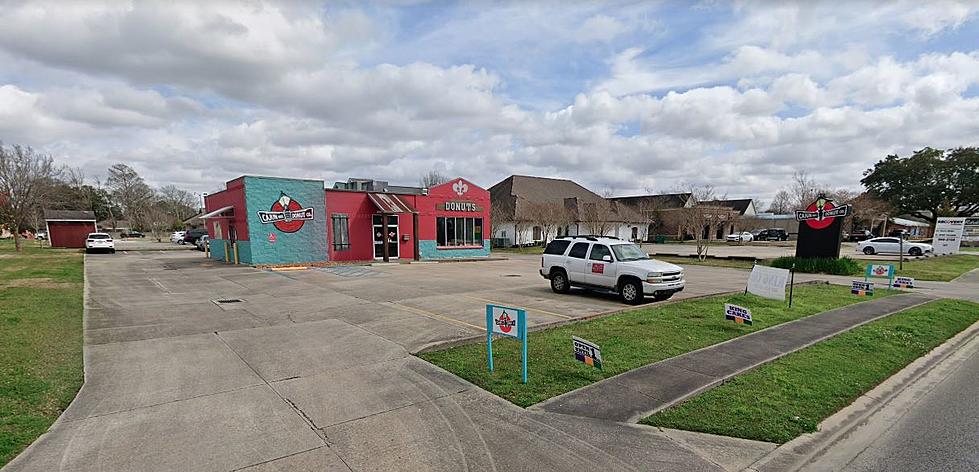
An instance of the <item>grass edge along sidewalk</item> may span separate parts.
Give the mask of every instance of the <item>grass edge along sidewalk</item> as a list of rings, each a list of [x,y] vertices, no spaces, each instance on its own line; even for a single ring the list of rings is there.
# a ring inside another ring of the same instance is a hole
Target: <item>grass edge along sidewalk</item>
[[[75,396],[83,381],[82,332],[83,290],[83,255],[77,251],[53,250],[25,245],[23,254],[15,253],[11,241],[0,241],[0,467],[6,464],[49,428]]]
[[[787,442],[802,434],[815,431],[821,422],[914,361],[979,320],[979,304],[966,301],[946,299],[929,302],[874,321],[771,362],[679,404],[643,419],[642,424],[779,443]]]
[[[494,339],[495,373],[487,372],[485,342],[479,342],[423,353],[419,357],[519,406],[525,407],[637,368],[780,324],[868,299],[850,294],[849,287],[822,284],[796,286],[793,308],[788,308],[786,303],[745,294],[717,296],[644,307],[599,318],[529,333],[529,377],[527,385],[521,383],[519,342],[508,339]],[[571,346],[572,334],[602,346],[603,371],[575,361]],[[725,320],[723,312],[725,302],[748,307],[752,311],[755,324],[748,326]],[[897,292],[878,289],[876,299]]]

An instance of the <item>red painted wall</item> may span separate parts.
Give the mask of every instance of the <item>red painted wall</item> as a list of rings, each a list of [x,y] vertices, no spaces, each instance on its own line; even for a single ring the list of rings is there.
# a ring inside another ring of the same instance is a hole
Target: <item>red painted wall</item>
[[[325,194],[327,213],[327,227],[329,254],[329,259],[340,261],[369,260],[374,259],[373,248],[373,215],[377,213],[377,208],[370,201],[366,192],[337,190],[327,189]],[[414,259],[414,232],[411,214],[399,214],[399,259]],[[346,214],[349,219],[350,250],[334,251],[334,238],[332,218],[334,214]],[[414,203],[410,195],[397,195],[410,205]],[[410,240],[404,241],[404,235],[408,235]]]
[[[52,247],[75,248],[84,248],[87,235],[96,231],[96,227],[94,222],[60,222],[52,221],[47,223],[48,230],[51,231],[49,235]]]
[[[222,239],[228,239],[228,232],[230,225],[234,224],[238,241],[247,241],[249,237],[244,187],[244,176],[239,178],[226,182],[226,189],[206,196],[205,201],[205,212],[211,212],[226,206],[234,206],[235,218],[208,219],[205,224],[210,238],[215,238],[214,222],[220,221],[222,226]]]
[[[419,237],[423,240],[436,240],[435,231],[436,227],[435,218],[440,216],[459,217],[481,217],[483,221],[483,239],[489,239],[490,217],[491,208],[490,195],[488,191],[464,179],[456,178],[445,183],[429,188],[429,196],[420,198],[418,204],[415,208],[419,211],[421,220],[430,219],[430,224],[420,224]],[[465,212],[437,210],[436,205],[448,201],[456,201],[473,202],[480,208],[482,212]],[[460,195],[455,189],[460,181],[465,185],[465,192]]]

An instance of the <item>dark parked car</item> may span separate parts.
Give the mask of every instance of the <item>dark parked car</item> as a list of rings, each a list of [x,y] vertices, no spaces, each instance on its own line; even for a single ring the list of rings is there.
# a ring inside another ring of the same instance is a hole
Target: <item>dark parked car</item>
[[[136,231],[124,231],[120,232],[120,237],[123,238],[144,238],[145,236],[142,232]]]
[[[183,238],[181,244],[196,244],[197,240],[202,236],[207,235],[207,230],[202,228],[198,228],[196,229],[191,229],[186,231]]]
[[[874,237],[871,231],[867,230],[856,230],[851,233],[844,233],[844,240],[851,242],[858,242],[866,240]]]
[[[779,228],[772,228],[759,231],[755,238],[756,241],[788,241],[789,236],[786,230]]]

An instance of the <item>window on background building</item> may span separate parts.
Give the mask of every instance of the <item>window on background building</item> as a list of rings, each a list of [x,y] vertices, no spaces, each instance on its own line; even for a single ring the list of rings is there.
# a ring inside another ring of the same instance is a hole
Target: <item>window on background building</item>
[[[483,246],[482,234],[483,236],[482,218],[472,218],[438,217],[436,220],[436,232],[437,246],[445,247],[458,246]],[[505,231],[502,236],[505,237]]]
[[[349,219],[348,215],[332,215],[333,237],[333,248],[335,251],[350,250],[349,225]]]
[[[539,226],[534,226],[533,229],[533,239],[534,241],[538,241],[542,240],[542,228]]]

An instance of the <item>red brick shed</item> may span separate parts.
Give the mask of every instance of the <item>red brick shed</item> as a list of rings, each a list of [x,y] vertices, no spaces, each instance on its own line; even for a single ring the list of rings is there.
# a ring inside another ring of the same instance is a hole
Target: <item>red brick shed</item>
[[[97,231],[96,220],[94,212],[90,211],[60,210],[44,210],[44,216],[49,240],[52,247],[73,248],[84,248],[87,235]]]

